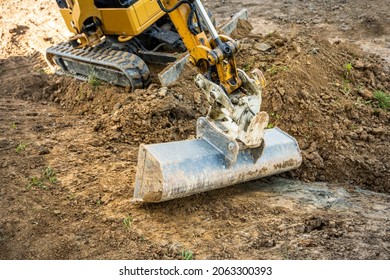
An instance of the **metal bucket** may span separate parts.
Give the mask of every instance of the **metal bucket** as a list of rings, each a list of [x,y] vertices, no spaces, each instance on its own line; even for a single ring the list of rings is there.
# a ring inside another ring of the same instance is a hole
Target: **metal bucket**
[[[252,149],[240,150],[234,164],[229,166],[223,153],[204,139],[189,140],[147,145],[141,145],[139,150],[138,163],[133,201],[154,202],[161,202],[232,185],[288,171],[299,167],[302,161],[300,149],[295,139],[278,128],[265,130],[263,149],[260,156],[254,156]]]

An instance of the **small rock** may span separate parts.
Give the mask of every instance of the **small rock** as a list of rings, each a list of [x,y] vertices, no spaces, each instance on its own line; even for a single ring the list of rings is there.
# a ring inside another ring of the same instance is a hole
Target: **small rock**
[[[255,48],[261,51],[265,51],[264,52],[272,48],[272,46],[268,44],[264,43],[259,43],[255,45]]]
[[[321,168],[324,167],[324,162],[322,158],[317,152],[313,152],[311,155],[313,158],[312,162],[317,168]]]
[[[119,110],[122,106],[122,104],[118,103],[116,103],[113,108],[114,112],[115,111]]]
[[[282,97],[285,93],[285,90],[282,88],[278,88],[278,91]]]
[[[38,154],[41,155],[45,155],[50,153],[50,150],[46,147],[40,146],[42,147],[38,147],[38,151],[39,149]]]
[[[358,127],[355,131],[355,133],[360,134],[364,131],[363,127],[362,126]]]
[[[322,230],[325,225],[327,224],[327,220],[321,217],[309,217],[305,222],[305,232],[309,233],[314,230]]]
[[[277,244],[276,243],[274,239],[258,239],[253,242],[252,247],[256,249],[259,249],[263,247],[269,247],[267,248],[273,247]]]
[[[119,116],[118,111],[114,111],[116,112],[112,115],[111,120],[114,122],[119,122],[120,120],[120,114]]]
[[[54,212],[53,210],[54,214],[58,215],[62,213],[61,212],[60,210],[54,210]]]
[[[36,205],[32,207],[34,211],[35,210],[41,210],[44,208],[42,206],[37,204],[38,205]]]
[[[92,92],[87,92],[87,98],[90,102],[91,101],[94,99],[94,96]]]
[[[197,91],[195,91],[193,95],[195,104],[200,104],[202,100],[201,97],[200,93]]]
[[[302,96],[302,99],[308,99],[306,98],[310,97],[310,95],[308,91],[304,90],[303,89],[299,95]]]
[[[314,24],[318,24],[323,22],[325,20],[322,18],[316,18],[312,20],[313,25]]]
[[[358,138],[358,137],[357,133],[353,132],[352,132],[350,137],[352,138],[350,139],[357,140]]]
[[[308,239],[303,239],[305,240],[300,240],[299,243],[301,246],[306,247],[315,247],[317,246],[314,240]]]
[[[283,104],[283,101],[280,94],[274,94],[271,100],[272,108],[274,111],[278,111],[282,108]]]
[[[163,87],[159,90],[158,95],[159,97],[163,98],[167,95],[168,89],[167,87]]]
[[[378,127],[380,128],[373,128],[372,130],[372,134],[377,135],[383,134],[385,133],[385,129],[382,127]]]
[[[110,130],[115,131],[119,131],[122,127],[122,125],[113,125],[115,126],[111,126],[110,129]]]
[[[360,89],[358,92],[360,96],[361,96],[365,99],[370,99],[370,100],[374,98],[374,97],[373,93],[369,90],[365,88],[364,89]]]
[[[318,48],[312,48],[310,51],[310,53],[315,55],[320,53],[320,49]]]
[[[95,131],[99,131],[102,127],[102,123],[100,122],[98,122],[94,125],[93,130]]]
[[[293,44],[292,44],[294,49],[298,54],[301,53],[301,49],[299,45],[298,44],[294,42]]]
[[[278,40],[274,40],[276,41],[274,42],[276,46],[280,47],[284,46],[284,41],[281,39],[276,39]]]
[[[360,135],[360,139],[364,141],[366,141],[368,139],[368,135],[366,131],[363,131]]]
[[[347,31],[351,29],[351,27],[350,26],[346,24],[342,24],[340,27],[341,30],[343,31]]]
[[[157,89],[158,89],[159,85],[158,87],[158,84],[153,83],[149,85],[148,89],[149,91],[153,91]]]
[[[365,66],[364,62],[363,62],[359,60],[358,60],[353,63],[353,67],[356,69],[364,69],[365,67]]]
[[[337,45],[341,43],[341,40],[339,39],[335,39],[333,42],[333,44]]]
[[[288,96],[286,100],[287,100],[287,103],[292,104],[294,104],[295,103],[292,97],[290,96]]]

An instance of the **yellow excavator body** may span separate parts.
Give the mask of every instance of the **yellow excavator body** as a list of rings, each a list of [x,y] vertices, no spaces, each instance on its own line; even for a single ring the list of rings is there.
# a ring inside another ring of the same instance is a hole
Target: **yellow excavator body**
[[[79,33],[82,28],[85,21],[91,16],[99,18],[100,21],[104,23],[102,27],[103,34],[110,35],[116,35],[130,38],[139,35],[165,14],[159,7],[156,1],[146,0],[140,0],[127,7],[119,8],[98,8],[95,4],[93,0],[79,0],[74,2],[73,6],[68,6],[65,8],[60,8],[60,13],[64,20],[69,31],[76,34]]]

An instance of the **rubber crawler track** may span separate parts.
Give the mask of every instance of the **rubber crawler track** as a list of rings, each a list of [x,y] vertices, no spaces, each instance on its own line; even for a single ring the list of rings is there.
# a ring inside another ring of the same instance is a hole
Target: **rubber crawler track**
[[[69,42],[65,42],[52,46],[46,50],[46,59],[49,65],[54,69],[57,74],[64,75],[69,75],[81,80],[88,80],[90,74],[94,74],[98,79],[103,80],[110,84],[127,87],[130,86],[132,91],[138,88],[143,88],[150,82],[150,73],[148,67],[141,58],[134,54],[122,51],[112,49],[102,46],[79,48],[74,48]]]

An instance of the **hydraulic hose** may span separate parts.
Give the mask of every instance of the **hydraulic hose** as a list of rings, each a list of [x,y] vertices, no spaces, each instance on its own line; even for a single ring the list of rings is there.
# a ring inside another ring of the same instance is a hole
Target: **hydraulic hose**
[[[182,0],[175,5],[175,6],[170,9],[168,9],[162,4],[161,0],[157,0],[158,6],[159,4],[160,9],[167,13],[169,13],[173,11],[183,4],[189,4],[187,5],[191,6],[191,3],[187,0]]]
[[[197,14],[195,6],[189,1],[187,0],[182,0],[175,5],[175,6],[170,9],[167,9],[161,1],[162,0],[157,0],[157,2],[161,10],[167,13],[169,13],[173,11],[179,7],[183,4],[185,4],[189,5],[190,9],[190,11],[189,15],[187,19],[187,25],[189,29],[192,34],[196,35],[199,33],[196,29],[193,24],[193,20],[194,16],[195,15],[198,21],[199,29],[201,33],[202,30],[201,25],[200,23],[198,14]]]

